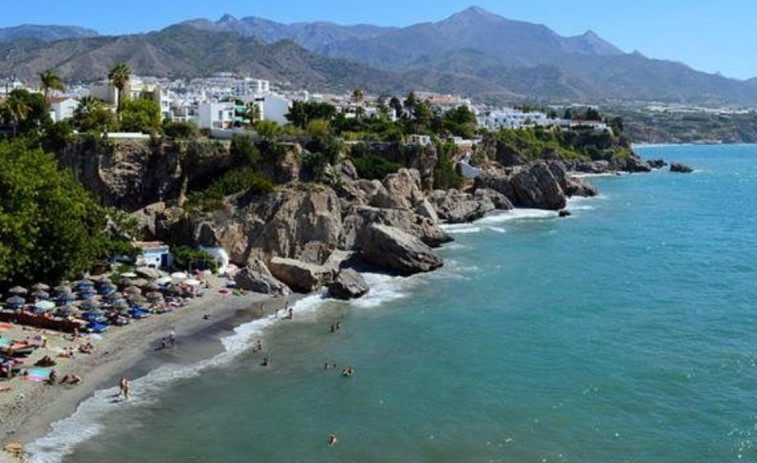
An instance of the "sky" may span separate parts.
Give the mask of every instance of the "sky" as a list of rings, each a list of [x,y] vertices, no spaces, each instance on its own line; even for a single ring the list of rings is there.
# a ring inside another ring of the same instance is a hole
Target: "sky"
[[[404,26],[421,22],[437,21],[474,4],[511,19],[545,24],[562,35],[578,35],[590,29],[626,52],[638,51],[651,58],[669,59],[686,63],[696,69],[742,79],[757,77],[757,60],[753,59],[757,44],[757,1],[747,0],[461,0],[230,0],[211,2],[204,0],[131,0],[125,3],[108,0],[75,0],[68,2],[36,0],[32,9],[26,0],[2,0],[3,6],[0,12],[0,27],[28,24],[78,25],[95,29],[104,34],[136,33],[159,29],[186,19],[199,18],[219,19],[225,12],[237,17],[258,16],[281,22],[313,21],[322,20],[345,24],[365,23],[386,26]]]

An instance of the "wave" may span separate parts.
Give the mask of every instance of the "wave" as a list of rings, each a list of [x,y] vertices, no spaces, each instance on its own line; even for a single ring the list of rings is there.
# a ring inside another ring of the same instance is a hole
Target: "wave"
[[[489,225],[518,220],[535,220],[556,218],[558,214],[554,211],[550,211],[537,209],[514,209],[510,211],[504,211],[489,215],[481,219],[477,220],[474,224],[479,225]]]
[[[448,233],[453,234],[468,234],[477,233],[481,232],[481,228],[468,223],[463,224],[442,224],[441,227],[443,229]]]

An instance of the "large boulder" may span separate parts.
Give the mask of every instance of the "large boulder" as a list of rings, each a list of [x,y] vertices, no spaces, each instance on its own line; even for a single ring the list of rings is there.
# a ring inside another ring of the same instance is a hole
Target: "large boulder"
[[[435,270],[443,265],[442,259],[434,253],[430,247],[425,244],[419,239],[397,228],[374,223],[362,233],[359,240],[360,255],[365,262],[375,267],[405,276]]]
[[[359,250],[359,236],[369,227],[373,224],[382,224],[398,228],[407,233],[418,238],[428,246],[436,247],[453,240],[439,225],[430,219],[417,214],[412,211],[403,209],[385,209],[366,206],[354,205],[347,210],[343,223],[343,233],[340,248],[348,250]]]
[[[437,212],[439,218],[449,223],[463,223],[478,220],[496,208],[491,199],[484,194],[479,194],[477,198],[470,194],[451,189],[447,191],[439,190],[432,192],[431,197]]]
[[[504,195],[494,190],[486,188],[476,189],[473,195],[474,199],[481,201],[488,201],[492,203],[495,209],[500,210],[512,210],[514,207],[511,201]]]
[[[370,289],[367,283],[360,273],[352,269],[342,269],[339,273],[328,286],[329,292],[332,297],[345,300],[359,298],[366,294]]]
[[[502,175],[495,175],[488,173],[483,173],[474,180],[474,187],[476,190],[483,189],[491,189],[505,196],[511,203],[515,204],[516,200],[516,194],[509,177]]]
[[[401,169],[393,174],[389,174],[382,182],[386,190],[399,206],[408,209],[412,209],[417,203],[421,202],[425,199],[421,189],[421,180],[419,171],[415,169]]]
[[[647,160],[647,162],[652,169],[661,169],[667,165],[667,163],[662,159],[649,159],[651,160]]]
[[[670,166],[670,172],[679,173],[690,173],[694,172],[694,169],[687,165],[679,162],[672,162]]]
[[[612,170],[608,161],[602,160],[598,160],[596,161],[573,161],[566,163],[569,170],[582,173],[595,174],[601,174],[610,172]]]
[[[223,247],[229,252],[232,262],[243,266],[251,256],[266,261],[275,256],[298,259],[316,245],[331,250],[338,248],[342,233],[342,215],[341,204],[333,190],[319,186],[308,188],[283,188],[267,195],[242,194],[229,199],[227,209],[196,220],[195,239],[198,244],[211,247]]]
[[[616,170],[634,173],[652,172],[652,169],[649,164],[637,155],[635,153],[622,158],[614,158],[611,162],[611,167]]]
[[[278,297],[281,296],[288,296],[291,292],[289,288],[283,283],[275,278],[263,262],[258,259],[252,258],[248,264],[235,275],[235,280],[237,288],[248,290],[254,292]]]
[[[293,259],[275,257],[269,261],[268,267],[272,275],[295,291],[303,293],[310,293],[319,289],[333,280],[333,273],[331,269],[321,265],[312,264]]]
[[[569,175],[565,164],[559,161],[549,162],[549,169],[550,171],[558,182],[564,193],[569,197],[575,196],[590,197],[598,196],[598,190],[581,179]]]
[[[559,183],[545,163],[539,163],[514,175],[511,180],[512,185],[515,195],[515,199],[514,204],[519,207],[553,210],[559,210],[564,208],[567,204],[566,197]]]

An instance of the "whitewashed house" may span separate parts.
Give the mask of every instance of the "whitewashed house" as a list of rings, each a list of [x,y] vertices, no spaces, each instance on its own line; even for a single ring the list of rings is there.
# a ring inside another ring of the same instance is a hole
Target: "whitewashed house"
[[[232,102],[203,102],[198,105],[196,117],[197,126],[202,129],[226,129],[232,127],[235,119],[235,115],[236,105]]]
[[[53,122],[57,122],[73,118],[75,110],[79,105],[79,101],[73,98],[67,97],[52,97],[50,100],[50,115]]]
[[[136,260],[136,266],[140,267],[161,268],[167,268],[172,266],[173,260],[169,246],[161,242],[136,242],[132,244],[139,250]]]

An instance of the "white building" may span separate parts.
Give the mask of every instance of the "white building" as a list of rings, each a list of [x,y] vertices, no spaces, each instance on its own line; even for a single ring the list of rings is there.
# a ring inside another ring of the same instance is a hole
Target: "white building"
[[[515,109],[507,108],[479,114],[478,119],[479,126],[483,127],[490,130],[509,129],[518,129],[526,127],[533,127],[537,126],[546,127],[555,124],[555,121],[547,117],[546,113],[538,112],[525,112]]]
[[[261,112],[262,119],[276,122],[280,124],[285,124],[288,122],[285,116],[288,114],[291,106],[290,100],[280,95],[269,93],[260,98]]]
[[[57,122],[73,118],[75,110],[79,105],[79,101],[73,98],[67,97],[52,97],[50,100],[50,115],[53,122]]]
[[[173,262],[172,256],[170,252],[170,247],[161,242],[136,242],[132,244],[141,252],[137,255],[136,262],[137,267],[166,268],[172,266]]]
[[[236,106],[233,102],[225,102],[217,103],[209,102],[199,103],[196,116],[197,126],[202,129],[226,129],[232,127],[234,123]]]

